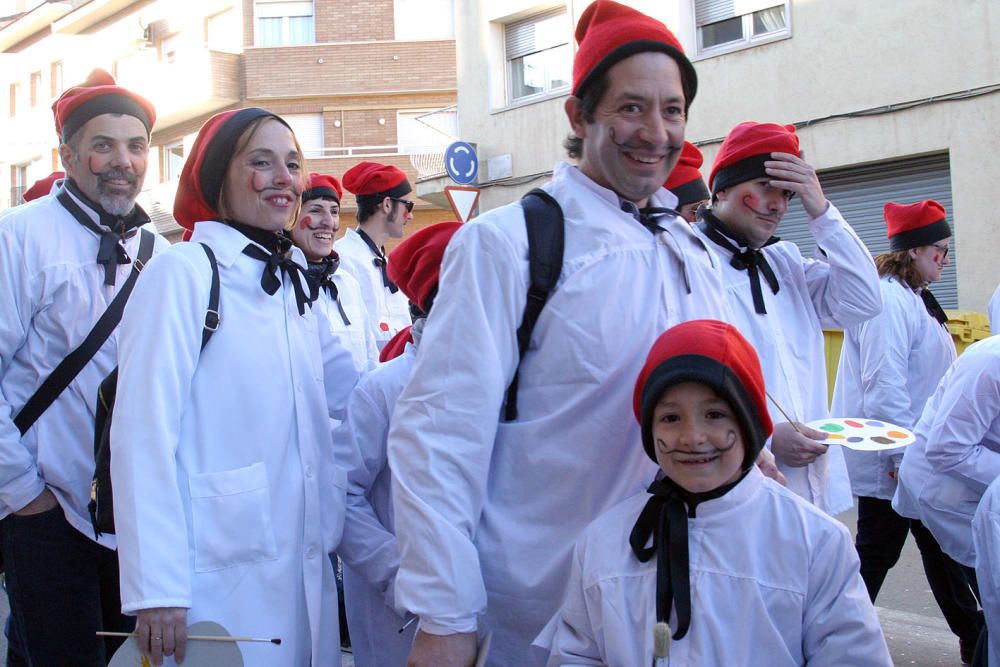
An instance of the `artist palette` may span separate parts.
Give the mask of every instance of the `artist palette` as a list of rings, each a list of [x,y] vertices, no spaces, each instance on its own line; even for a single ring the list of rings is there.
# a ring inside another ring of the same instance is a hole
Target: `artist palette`
[[[825,432],[827,436],[824,442],[841,445],[855,450],[866,451],[876,451],[896,448],[908,445],[915,441],[915,436],[912,431],[886,422],[862,418],[831,418],[809,422],[806,426]]]
[[[236,642],[221,642],[189,640],[183,667],[243,667],[244,663],[241,651]],[[114,655],[108,667],[151,667],[152,663],[142,654],[134,637],[128,637]],[[222,625],[209,621],[201,621],[188,627],[188,635],[228,637],[231,636]],[[175,665],[171,658],[165,658],[164,665]]]

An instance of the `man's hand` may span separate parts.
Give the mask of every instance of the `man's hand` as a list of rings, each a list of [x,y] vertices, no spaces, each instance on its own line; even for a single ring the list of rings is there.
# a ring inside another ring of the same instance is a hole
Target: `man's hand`
[[[448,635],[435,635],[418,631],[413,642],[407,663],[407,667],[472,667],[477,657],[477,638],[475,633],[460,633]]]
[[[13,514],[20,516],[27,516],[41,513],[54,508],[58,505],[58,502],[47,486],[40,494],[26,505]]]
[[[771,443],[771,451],[779,463],[793,467],[805,467],[827,452],[828,445],[818,442],[825,439],[827,435],[825,432],[810,428],[796,421],[797,432],[791,423],[783,422],[776,425]]]
[[[776,465],[775,458],[771,451],[766,449],[762,449],[756,461],[757,466],[765,476],[775,481],[784,486],[786,485],[786,478]]]
[[[138,612],[136,628],[137,643],[142,653],[148,657],[154,665],[162,665],[164,656],[173,655],[178,664],[182,663],[186,654],[187,626],[186,619],[187,609],[178,607],[143,609]]]
[[[772,179],[770,183],[771,187],[787,190],[795,193],[800,196],[803,206],[809,216],[814,219],[825,213],[828,207],[828,202],[823,192],[817,175],[814,168],[799,156],[782,152],[771,153],[772,159],[764,163],[766,173]]]

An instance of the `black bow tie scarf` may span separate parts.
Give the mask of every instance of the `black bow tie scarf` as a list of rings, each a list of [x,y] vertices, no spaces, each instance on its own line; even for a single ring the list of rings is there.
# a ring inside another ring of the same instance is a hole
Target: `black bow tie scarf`
[[[79,223],[100,237],[100,243],[96,262],[104,268],[104,285],[115,285],[118,265],[129,264],[131,260],[122,243],[133,236],[142,222],[141,217],[134,212],[127,216],[112,216],[100,210],[96,210],[99,216],[101,224],[97,224],[77,203],[65,190],[61,190],[57,196],[58,200]]]
[[[265,263],[260,282],[261,288],[269,295],[275,295],[281,286],[279,271],[282,277],[287,276],[291,281],[299,314],[304,315],[307,306],[313,302],[318,296],[318,286],[309,280],[305,269],[290,259],[287,253],[279,251],[269,252],[255,244],[249,244],[242,250],[243,254]],[[309,294],[304,293],[303,283],[309,287]]]
[[[730,265],[737,270],[747,270],[755,312],[759,314],[767,314],[761,284],[761,276],[763,276],[773,294],[778,294],[780,287],[777,278],[761,249],[779,241],[779,237],[772,237],[759,249],[749,248],[742,250],[728,240],[712,221],[708,217],[711,213],[704,210],[703,215],[706,219],[701,223],[700,228],[710,240],[733,254]]]
[[[373,260],[373,265],[380,270],[384,287],[389,290],[391,294],[396,294],[399,290],[398,286],[389,278],[387,270],[387,260],[385,255],[384,248],[379,248],[369,236],[362,230],[358,228],[357,232],[366,245],[375,256]]]
[[[309,264],[307,271],[310,282],[317,286],[319,290],[326,290],[337,307],[341,318],[345,326],[350,326],[351,322],[339,297],[339,291],[333,279],[334,274],[339,266],[339,259],[335,260],[331,257],[327,257],[318,262]]]

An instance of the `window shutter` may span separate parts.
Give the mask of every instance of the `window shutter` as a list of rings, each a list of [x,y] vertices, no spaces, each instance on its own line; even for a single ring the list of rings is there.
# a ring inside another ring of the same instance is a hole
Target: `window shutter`
[[[322,113],[314,114],[285,114],[281,116],[292,129],[306,157],[315,157],[322,154],[324,147],[323,122]]]
[[[506,25],[504,30],[505,46],[505,56],[506,60],[512,60],[555,45],[545,42],[536,39],[536,24],[549,19],[565,16],[565,8],[556,8]]]
[[[773,7],[785,5],[785,2],[773,0],[695,0],[695,13],[696,23],[698,27]]]

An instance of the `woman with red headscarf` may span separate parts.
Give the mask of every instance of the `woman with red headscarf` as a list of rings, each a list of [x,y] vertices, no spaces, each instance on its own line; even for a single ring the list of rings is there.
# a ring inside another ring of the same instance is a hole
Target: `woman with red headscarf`
[[[235,635],[281,638],[281,644],[241,643],[245,665],[340,665],[334,569],[327,554],[337,546],[344,525],[345,475],[333,462],[328,417],[340,417],[358,375],[350,356],[333,338],[321,313],[308,307],[316,292],[305,275],[305,258],[282,232],[294,222],[305,181],[301,152],[291,130],[280,117],[261,109],[249,108],[217,114],[202,127],[181,176],[174,208],[175,219],[192,232],[192,242],[175,245],[145,269],[121,325],[118,403],[112,428],[112,475],[121,564],[123,612],[137,614],[138,645],[159,666],[166,655],[183,660],[188,624],[206,619],[218,622]],[[214,270],[218,270],[219,318],[217,326],[207,315]],[[203,348],[203,329],[217,328]]]

